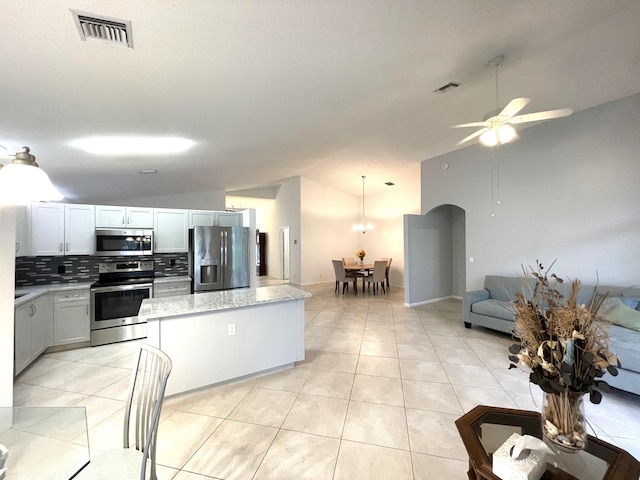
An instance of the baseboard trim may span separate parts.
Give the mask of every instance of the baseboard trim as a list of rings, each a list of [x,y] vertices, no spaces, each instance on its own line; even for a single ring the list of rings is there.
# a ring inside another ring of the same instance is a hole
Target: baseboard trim
[[[404,303],[404,306],[409,307],[415,307],[419,306],[433,303],[449,299],[457,299],[461,300],[462,298],[458,296],[454,295],[448,295],[450,296],[441,297],[424,301],[420,302],[410,303]]]

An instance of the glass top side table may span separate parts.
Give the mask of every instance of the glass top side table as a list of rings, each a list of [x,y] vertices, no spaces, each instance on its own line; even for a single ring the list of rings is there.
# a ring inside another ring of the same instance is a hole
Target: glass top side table
[[[468,477],[472,480],[500,480],[492,471],[492,454],[514,433],[542,438],[541,420],[538,412],[486,406],[477,406],[455,422],[469,457],[469,466]],[[640,477],[640,462],[624,450],[589,435],[586,449],[578,453],[565,453],[550,447],[556,454],[548,459],[547,469],[542,478],[546,480],[556,479],[569,480],[634,480]]]
[[[0,407],[0,441],[8,450],[8,457],[4,466],[6,473],[5,480],[41,479],[54,480],[70,480],[89,463],[90,458],[85,407]]]

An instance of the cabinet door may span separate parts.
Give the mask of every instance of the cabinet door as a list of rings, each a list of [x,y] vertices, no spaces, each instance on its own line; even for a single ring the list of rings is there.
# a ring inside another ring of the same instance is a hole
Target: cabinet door
[[[154,234],[155,245],[154,252],[160,253],[188,252],[188,212],[185,210],[163,209],[155,209]]]
[[[53,344],[53,312],[51,295],[47,294],[38,298],[32,303],[33,309],[31,315],[31,360],[37,358],[48,347]]]
[[[126,218],[125,211],[125,207],[111,206],[97,205],[95,208],[95,226],[98,228],[124,228]]]
[[[82,301],[80,302],[58,303],[54,305],[54,312],[53,345],[61,345],[89,341],[90,339],[90,324],[89,301]]]
[[[30,204],[26,206],[22,205],[16,207],[16,244],[15,251],[16,257],[31,255],[31,209]]]
[[[14,372],[16,376],[29,365],[31,360],[31,316],[32,306],[28,304],[16,308],[14,318]]]
[[[217,226],[243,226],[243,219],[242,214],[233,212],[217,212]]]
[[[36,256],[54,256],[63,255],[64,243],[64,204],[38,204],[31,204],[32,250],[32,254]]]
[[[63,292],[55,292],[53,298],[53,345],[61,345],[87,341],[90,340],[90,289],[82,289]]]
[[[216,213],[218,213],[214,211],[198,210],[189,210],[189,229],[191,229],[195,226],[216,226]]]
[[[126,209],[126,228],[154,228],[154,208],[128,207]]]
[[[95,253],[95,207],[92,205],[75,205],[67,204],[65,207],[65,254],[70,255],[90,255]]]

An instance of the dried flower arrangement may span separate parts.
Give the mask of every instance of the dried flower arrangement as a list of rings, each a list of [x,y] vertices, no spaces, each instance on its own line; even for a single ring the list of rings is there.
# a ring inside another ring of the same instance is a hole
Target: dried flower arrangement
[[[607,372],[615,376],[620,365],[616,355],[608,350],[608,335],[604,328],[605,324],[597,315],[605,296],[592,298],[589,305],[577,304],[577,298],[582,283],[578,280],[571,281],[568,298],[564,298],[557,286],[565,282],[550,271],[553,264],[546,270],[540,262],[536,261],[536,268],[523,269],[525,278],[535,278],[535,286],[531,292],[517,293],[514,305],[516,312],[514,336],[518,342],[511,346],[509,359],[513,362],[509,368],[516,368],[519,362],[530,369],[530,382],[539,386],[546,395],[546,403],[543,410],[543,430],[546,436],[557,444],[570,449],[580,449],[585,447],[584,414],[581,410],[582,398],[587,392],[592,403],[600,403],[602,396],[601,391],[608,391],[608,384],[599,379]]]
[[[361,262],[363,260],[366,255],[366,251],[363,249],[361,249],[357,251],[355,255],[360,258]]]

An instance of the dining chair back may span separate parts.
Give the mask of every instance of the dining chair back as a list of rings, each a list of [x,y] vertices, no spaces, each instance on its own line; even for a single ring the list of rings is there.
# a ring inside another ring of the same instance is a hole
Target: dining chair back
[[[337,292],[340,281],[343,283],[342,292],[344,295],[345,289],[348,290],[348,283],[349,279],[347,277],[346,270],[345,272],[344,264],[342,260],[331,260],[334,268],[336,280],[334,292]]]
[[[386,275],[387,261],[383,260],[376,260],[374,263],[373,274],[366,277],[366,279],[369,288],[373,282],[374,290],[374,296],[378,289],[378,285],[382,285],[383,293],[386,293],[385,286]]]
[[[156,467],[156,450],[158,426],[167,382],[173,366],[170,358],[161,350],[146,344],[141,344],[134,363],[125,409],[122,449],[107,451],[93,456],[88,466],[75,478],[88,480],[111,479],[157,480]]]
[[[387,262],[387,263],[385,275],[386,279],[386,285],[387,289],[390,289],[389,277],[389,273],[392,260],[393,259],[388,257],[384,257],[381,259]]]
[[[353,256],[344,256],[346,257],[342,257],[342,261],[343,261],[345,265],[355,265],[356,263],[355,257]]]

